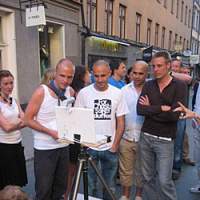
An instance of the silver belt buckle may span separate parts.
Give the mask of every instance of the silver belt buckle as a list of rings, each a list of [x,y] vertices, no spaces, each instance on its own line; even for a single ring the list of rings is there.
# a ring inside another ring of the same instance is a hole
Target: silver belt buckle
[[[158,136],[159,139],[167,141],[172,141],[172,139],[171,138],[161,137]]]

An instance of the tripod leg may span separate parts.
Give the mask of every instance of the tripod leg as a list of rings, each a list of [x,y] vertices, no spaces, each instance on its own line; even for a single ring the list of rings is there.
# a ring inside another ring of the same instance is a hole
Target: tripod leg
[[[83,179],[84,193],[84,200],[88,200],[88,162],[84,161],[83,164],[83,169],[82,167],[83,171]]]
[[[113,193],[110,189],[108,185],[107,184],[99,171],[99,170],[96,166],[94,162],[90,156],[88,159],[90,164],[91,164],[92,167],[95,171],[103,186],[106,190],[110,196],[112,200],[116,200],[116,199]]]
[[[76,178],[75,181],[75,182],[72,194],[70,194],[70,200],[76,200],[78,192],[80,181],[82,168],[83,166],[83,160],[79,160],[79,164],[77,174],[75,178]]]

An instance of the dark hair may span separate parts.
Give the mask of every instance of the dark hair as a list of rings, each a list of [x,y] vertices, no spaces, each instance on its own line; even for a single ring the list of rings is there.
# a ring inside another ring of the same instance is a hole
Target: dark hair
[[[183,64],[182,61],[180,59],[174,58],[172,60],[171,58],[171,63],[175,61],[181,62],[180,63],[180,68]]]
[[[11,76],[13,79],[14,77],[9,70],[0,70],[0,83],[3,78]]]
[[[166,51],[158,51],[160,52],[156,52],[153,56],[152,59],[162,57],[166,60],[166,64],[167,63],[171,62],[171,58],[170,54]]]
[[[127,72],[126,76],[125,77],[125,81],[127,84],[130,83],[130,78],[128,77],[130,74],[132,70],[132,67],[130,67]]]
[[[87,72],[87,69],[82,65],[77,66],[75,68],[75,72],[73,80],[71,84],[71,87],[76,91],[74,92],[78,92],[85,86],[84,77]]]
[[[117,70],[119,67],[121,63],[122,63],[124,62],[120,59],[114,59],[112,60],[111,60],[109,64],[112,72],[112,76],[114,74],[114,70]]]

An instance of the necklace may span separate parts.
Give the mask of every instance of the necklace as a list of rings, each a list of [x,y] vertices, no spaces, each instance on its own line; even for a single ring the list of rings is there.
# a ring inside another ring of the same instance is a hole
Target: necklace
[[[4,102],[10,105],[12,105],[12,97],[8,97],[8,98],[2,96],[2,94],[0,94],[0,96]]]

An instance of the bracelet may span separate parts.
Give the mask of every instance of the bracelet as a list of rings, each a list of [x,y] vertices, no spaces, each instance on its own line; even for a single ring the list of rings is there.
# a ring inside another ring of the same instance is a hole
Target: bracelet
[[[192,118],[198,119],[199,117],[197,113],[196,112],[192,112],[194,113],[194,117]]]

